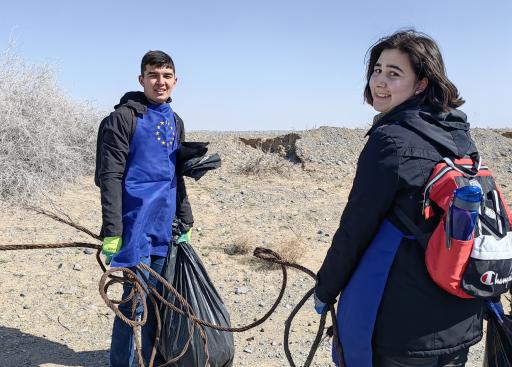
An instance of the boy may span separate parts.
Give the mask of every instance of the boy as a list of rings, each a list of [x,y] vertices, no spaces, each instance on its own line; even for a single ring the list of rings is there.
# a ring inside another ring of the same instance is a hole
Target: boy
[[[98,134],[96,173],[96,183],[101,189],[103,251],[112,267],[133,267],[141,262],[148,265],[159,274],[163,274],[169,244],[172,240],[172,221],[177,216],[187,237],[193,223],[193,219],[185,188],[183,177],[176,174],[176,156],[179,145],[185,138],[183,122],[170,106],[172,92],[177,82],[174,64],[170,56],[161,51],[148,51],[142,59],[139,80],[144,92],[127,92],[110,115],[102,121]],[[133,361],[135,341],[132,328],[116,317],[114,321],[110,359],[111,367],[130,367]],[[142,355],[148,365],[155,338],[156,328],[155,310],[152,303],[148,302],[148,319],[142,330]],[[131,302],[118,306],[122,313],[131,319]],[[150,276],[148,283],[162,292],[162,285]],[[130,286],[124,285],[123,299],[132,291]],[[155,365],[163,363],[163,358],[157,353]],[[142,309],[140,304],[136,314],[140,316]]]

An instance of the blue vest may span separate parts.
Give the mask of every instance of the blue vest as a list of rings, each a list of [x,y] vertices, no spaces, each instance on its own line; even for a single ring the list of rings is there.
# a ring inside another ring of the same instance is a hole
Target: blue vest
[[[128,267],[136,265],[140,262],[141,257],[153,255],[166,256],[169,244],[172,238],[171,227],[176,211],[176,194],[177,180],[175,175],[176,155],[179,134],[172,109],[169,104],[165,103],[160,105],[149,105],[147,113],[138,118],[135,130],[130,145],[123,182],[122,216],[123,222],[123,245],[120,252],[112,258],[112,266],[121,267]]]

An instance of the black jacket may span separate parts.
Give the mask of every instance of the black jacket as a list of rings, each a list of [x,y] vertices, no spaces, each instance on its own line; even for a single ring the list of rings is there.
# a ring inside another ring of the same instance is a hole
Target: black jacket
[[[445,156],[461,157],[476,151],[464,113],[455,109],[448,113],[436,113],[428,105],[419,106],[414,99],[397,107],[380,118],[368,132],[369,138],[358,160],[356,176],[337,230],[322,266],[318,273],[317,296],[322,301],[333,302],[347,284],[359,261],[386,217],[406,234],[405,227],[389,213],[396,204],[425,232],[431,231],[439,219],[424,221],[421,211],[422,196],[421,191],[435,164]],[[462,299],[449,294],[434,284],[428,275],[424,261],[424,251],[415,240],[403,239],[394,260],[380,306],[373,336],[373,347],[386,354],[422,356],[450,353],[478,342],[482,335],[482,301]]]
[[[119,104],[114,107],[114,111],[101,122],[98,132],[97,143],[95,184],[101,188],[102,220],[101,237],[114,236],[121,236],[123,231],[122,220],[122,185],[131,138],[134,133],[138,116],[146,113],[148,102],[143,92],[128,92],[121,99]],[[193,217],[183,177],[178,175],[177,180],[177,196],[176,217],[180,219],[182,223],[189,227],[193,226]],[[185,134],[183,120],[175,113],[176,124],[180,133],[179,142],[185,142]]]

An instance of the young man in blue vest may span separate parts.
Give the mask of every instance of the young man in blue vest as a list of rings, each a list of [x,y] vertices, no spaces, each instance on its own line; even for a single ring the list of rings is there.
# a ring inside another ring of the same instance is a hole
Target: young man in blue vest
[[[184,240],[188,239],[193,219],[185,188],[183,177],[176,173],[176,157],[180,142],[184,141],[184,129],[183,122],[170,106],[172,92],[177,82],[174,64],[170,56],[161,51],[149,51],[142,59],[139,80],[144,92],[127,92],[110,115],[102,121],[98,135],[96,174],[96,183],[101,189],[103,251],[112,267],[133,267],[142,262],[149,265],[159,274],[164,274],[166,257],[172,238],[172,221],[179,217]],[[132,328],[117,317],[114,321],[110,357],[110,367],[130,367],[133,361],[135,341]],[[147,365],[149,361],[156,334],[155,308],[148,302],[148,319],[142,330],[142,353]],[[131,302],[118,306],[122,313],[131,319]],[[162,285],[150,276],[149,283],[161,292]],[[124,285],[123,299],[130,293],[132,287]],[[154,365],[164,363],[163,358],[157,353]],[[140,317],[143,308],[138,306],[137,313]]]

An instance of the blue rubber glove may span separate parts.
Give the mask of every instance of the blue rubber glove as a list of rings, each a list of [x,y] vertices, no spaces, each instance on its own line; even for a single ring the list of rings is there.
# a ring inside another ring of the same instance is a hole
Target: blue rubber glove
[[[322,315],[327,309],[327,304],[323,302],[317,297],[316,293],[314,293],[314,307],[317,314]]]
[[[117,254],[120,250],[122,246],[122,240],[121,236],[117,236],[113,237],[106,237],[103,239],[102,252],[106,257],[105,262],[106,265],[109,265],[113,256]]]

